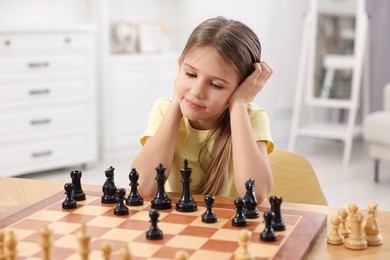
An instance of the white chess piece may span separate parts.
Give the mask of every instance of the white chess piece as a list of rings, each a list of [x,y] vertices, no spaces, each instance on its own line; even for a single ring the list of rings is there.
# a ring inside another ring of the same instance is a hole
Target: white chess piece
[[[332,225],[332,229],[331,233],[327,236],[327,243],[331,244],[336,245],[342,244],[344,242],[344,238],[340,233],[339,226],[341,221],[339,215],[333,215],[330,221]]]
[[[362,228],[363,215],[359,212],[358,212],[356,213],[355,213],[350,221],[351,228],[351,232],[348,238],[346,238],[344,244],[346,248],[358,250],[364,249],[368,247],[367,241],[364,236]]]
[[[369,246],[381,245],[383,243],[383,239],[381,235],[380,234],[380,229],[377,224],[376,218],[377,214],[377,208],[378,204],[376,202],[372,202],[368,207],[367,212],[368,210],[368,216],[366,222],[364,226],[364,231]]]

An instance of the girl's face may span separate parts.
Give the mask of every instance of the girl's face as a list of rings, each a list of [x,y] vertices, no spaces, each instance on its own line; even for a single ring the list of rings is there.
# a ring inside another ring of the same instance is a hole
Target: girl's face
[[[238,85],[239,81],[239,76],[235,69],[229,64],[227,64],[219,54],[211,48],[205,47],[198,50],[191,52],[185,57],[179,58],[179,73],[176,82],[176,94],[179,100],[181,110],[184,116],[188,118],[191,124],[195,129],[204,130],[215,128],[219,118],[228,105],[228,100]]]

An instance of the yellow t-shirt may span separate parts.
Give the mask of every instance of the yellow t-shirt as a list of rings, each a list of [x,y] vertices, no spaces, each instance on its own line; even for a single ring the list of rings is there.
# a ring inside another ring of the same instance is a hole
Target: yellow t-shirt
[[[180,168],[183,168],[184,159],[188,159],[188,167],[192,168],[191,180],[192,179],[190,188],[192,192],[196,187],[200,185],[201,181],[205,175],[198,162],[198,158],[199,152],[210,130],[199,130],[192,128],[187,118],[183,117],[180,123],[175,149],[174,159],[171,171],[165,185],[165,190],[172,192],[181,192],[182,188]],[[251,122],[254,135],[257,141],[266,141],[268,154],[272,152],[274,148],[269,125],[269,120],[265,111],[256,104],[252,103],[248,105],[248,113]],[[149,136],[154,136],[171,102],[171,99],[161,99],[156,101],[151,110],[147,128],[140,140],[140,141],[143,146]],[[237,197],[238,193],[234,184],[234,178],[230,178],[223,189],[218,195],[230,197]]]

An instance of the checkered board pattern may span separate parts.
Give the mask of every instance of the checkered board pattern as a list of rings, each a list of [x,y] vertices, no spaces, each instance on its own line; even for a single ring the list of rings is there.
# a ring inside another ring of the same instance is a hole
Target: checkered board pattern
[[[205,211],[205,207],[203,203],[198,203],[198,211],[189,213],[177,212],[174,208],[176,201],[172,200],[172,209],[160,210],[160,214],[158,226],[164,233],[164,238],[160,240],[146,240],[146,232],[150,226],[149,218],[150,202],[146,201],[143,206],[129,207],[131,213],[126,216],[117,216],[113,214],[114,204],[104,204],[100,202],[101,194],[97,192],[86,192],[88,198],[84,201],[79,201],[76,209],[63,210],[61,204],[65,197],[64,192],[60,192],[0,221],[0,231],[13,230],[18,241],[17,250],[18,259],[41,259],[41,250],[39,244],[41,228],[48,226],[52,231],[52,243],[51,254],[54,259],[80,259],[77,250],[79,246],[77,238],[81,231],[81,225],[85,222],[87,233],[91,236],[90,249],[90,259],[102,259],[101,246],[105,241],[111,243],[113,250],[112,259],[119,259],[118,252],[126,242],[134,259],[174,259],[175,253],[179,250],[187,251],[191,259],[234,259],[235,253],[239,250],[238,239],[238,232],[244,228],[252,232],[248,249],[255,259],[300,259],[306,255],[326,224],[326,215],[321,213],[290,211],[282,209],[282,216],[287,226],[286,231],[278,232],[278,240],[274,242],[264,242],[259,240],[259,234],[265,227],[262,217],[257,219],[249,219],[249,224],[245,228],[231,226],[231,219],[235,214],[234,205],[222,204],[215,204],[213,210],[218,215],[218,222],[211,224],[202,223],[201,216]],[[268,209],[260,208],[261,213]]]

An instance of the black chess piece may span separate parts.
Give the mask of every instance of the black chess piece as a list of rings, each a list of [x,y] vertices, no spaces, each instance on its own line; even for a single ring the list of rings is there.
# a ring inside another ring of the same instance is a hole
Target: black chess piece
[[[116,190],[116,195],[118,203],[115,207],[114,210],[114,214],[117,215],[127,215],[129,214],[129,210],[125,204],[124,202],[125,198],[126,191],[124,188],[120,188]]]
[[[206,206],[206,210],[204,214],[202,216],[202,222],[207,223],[213,223],[217,222],[217,218],[216,214],[212,211],[212,206],[214,202],[215,199],[214,196],[210,195],[205,195],[204,200]]]
[[[102,188],[103,194],[103,195],[101,198],[101,202],[106,204],[115,203],[117,202],[116,197],[116,192],[117,188],[114,181],[114,173],[115,167],[114,169],[111,165],[105,172],[106,180]]]
[[[192,168],[188,167],[188,161],[186,158],[184,161],[184,167],[180,169],[181,175],[182,177],[181,182],[183,185],[182,193],[181,197],[176,204],[175,210],[182,212],[192,212],[197,210],[197,205],[195,201],[193,199],[190,192],[190,182],[191,184],[192,180],[190,177],[192,172]]]
[[[126,200],[126,204],[130,206],[138,206],[143,205],[144,202],[143,199],[138,192],[138,190],[137,186],[139,185],[138,183],[139,175],[135,168],[132,168],[131,172],[129,174],[129,178],[130,182],[129,185],[131,188],[128,198]]]
[[[266,211],[263,215],[265,223],[265,228],[260,234],[260,240],[268,242],[276,241],[277,240],[277,236],[273,228],[272,227],[272,223],[274,216],[274,212],[270,211]]]
[[[275,196],[270,196],[269,201],[271,205],[271,211],[273,211],[275,216],[274,216],[272,224],[273,229],[276,231],[282,231],[286,229],[286,225],[282,218],[281,213],[281,211],[282,197],[279,198]]]
[[[252,179],[250,179],[246,181],[245,185],[246,189],[246,193],[244,197],[245,205],[246,209],[245,214],[246,217],[250,219],[258,218],[259,216],[259,211],[257,208],[258,203],[257,200],[255,193],[254,186],[255,181]]]
[[[171,201],[165,191],[164,186],[166,178],[165,173],[166,168],[160,163],[155,169],[156,169],[157,175],[155,179],[157,182],[157,190],[156,194],[154,198],[151,202],[151,207],[157,209],[168,209],[172,207],[171,202]]]
[[[82,189],[81,183],[82,171],[76,170],[70,172],[70,176],[72,180],[73,187],[72,196],[76,201],[81,201],[86,199],[86,196]]]
[[[248,225],[248,221],[244,213],[244,207],[245,203],[243,198],[236,198],[234,202],[236,211],[236,215],[232,218],[232,225],[238,227],[246,226]]]
[[[150,220],[151,224],[151,226],[147,232],[146,234],[146,238],[150,240],[155,240],[164,238],[163,237],[163,232],[158,228],[157,224],[159,216],[160,215],[158,210],[156,209],[151,209],[149,213]]]
[[[65,183],[64,188],[66,196],[66,197],[62,204],[62,208],[65,209],[73,209],[77,207],[77,205],[76,200],[72,198],[73,184],[71,183]]]

